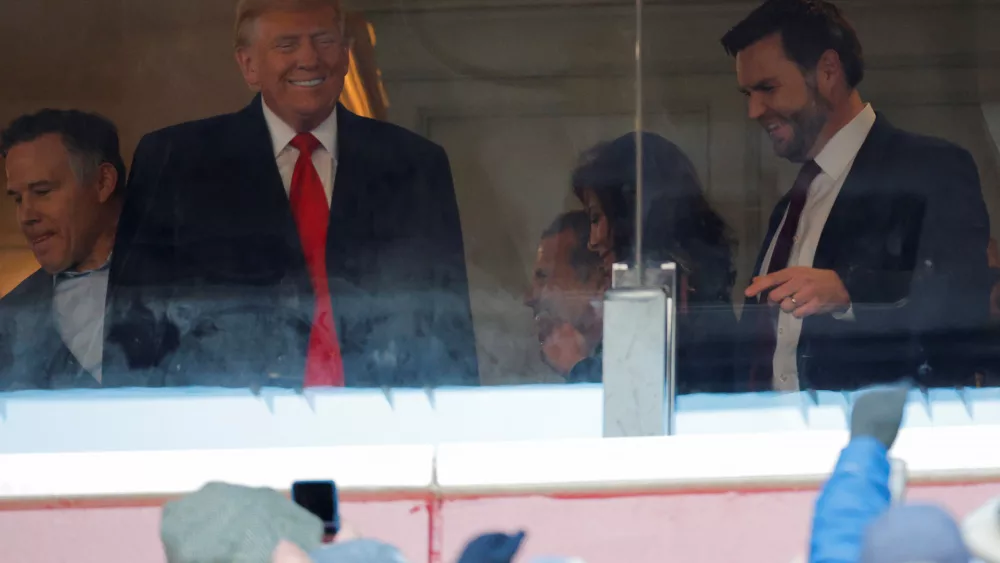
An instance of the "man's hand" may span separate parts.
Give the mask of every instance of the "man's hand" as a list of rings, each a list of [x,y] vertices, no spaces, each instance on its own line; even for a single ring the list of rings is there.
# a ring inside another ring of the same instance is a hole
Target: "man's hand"
[[[542,352],[546,363],[559,373],[564,375],[569,373],[576,364],[587,357],[587,346],[585,337],[571,324],[567,322],[562,322],[553,328],[542,342]]]
[[[782,310],[799,318],[818,314],[835,313],[844,313],[850,309],[851,300],[846,288],[835,271],[804,267],[792,267],[755,278],[745,292],[746,297],[755,297],[770,288],[768,299],[770,303],[780,306]]]
[[[363,538],[359,531],[348,523],[343,522],[335,538],[334,542],[342,542],[360,539]]]
[[[272,553],[271,563],[311,563],[312,560],[308,554],[297,545],[287,540],[281,540]]]

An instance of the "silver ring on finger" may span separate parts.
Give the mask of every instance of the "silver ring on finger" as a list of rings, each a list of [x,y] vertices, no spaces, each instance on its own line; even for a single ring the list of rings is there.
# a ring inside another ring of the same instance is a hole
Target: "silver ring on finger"
[[[797,307],[799,304],[796,300],[794,296],[790,296],[789,298],[793,305]]]

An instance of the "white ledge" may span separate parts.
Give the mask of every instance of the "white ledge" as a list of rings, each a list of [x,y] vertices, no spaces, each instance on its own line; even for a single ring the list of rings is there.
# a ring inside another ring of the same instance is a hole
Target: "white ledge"
[[[670,437],[450,444],[435,446],[350,446],[319,448],[282,448],[23,454],[0,454],[0,501],[69,498],[158,496],[184,494],[214,480],[287,490],[295,480],[334,479],[344,492],[417,493],[445,496],[550,493],[649,491],[676,489],[750,490],[765,487],[817,486],[828,475],[849,435],[840,430]],[[1000,479],[1000,449],[988,446],[1000,442],[1000,425],[985,426],[904,428],[891,455],[907,462],[912,482],[981,481]]]

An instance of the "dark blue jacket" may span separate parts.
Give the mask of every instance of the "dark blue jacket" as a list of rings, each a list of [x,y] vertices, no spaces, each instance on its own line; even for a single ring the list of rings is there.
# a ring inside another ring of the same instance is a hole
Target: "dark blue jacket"
[[[913,134],[897,128],[879,115],[854,161],[826,222],[812,263],[815,268],[836,271],[852,299],[855,321],[845,322],[830,315],[813,315],[803,320],[797,350],[798,373],[802,389],[831,390],[856,389],[909,376],[928,387],[972,386],[976,366],[991,352],[979,350],[980,334],[988,320],[990,284],[986,250],[991,229],[975,162],[967,150],[943,140]],[[752,379],[750,366],[760,350],[759,328],[770,322],[771,307],[745,304],[740,320],[742,340],[738,348],[737,391],[768,388],[770,378]],[[752,275],[760,272],[763,259],[789,205],[787,194],[775,207]]]
[[[295,221],[277,166],[259,95],[241,112],[177,125],[146,135],[137,146],[112,260],[108,309],[108,350],[125,349],[131,362],[121,367],[105,357],[104,386],[147,386],[301,387],[316,301]],[[357,116],[341,106],[337,108],[337,163],[326,244],[326,269],[348,387],[424,387],[446,385],[475,385],[479,382],[463,242],[457,203],[447,156],[440,146],[391,124]],[[137,358],[159,370],[144,381],[136,381]]]

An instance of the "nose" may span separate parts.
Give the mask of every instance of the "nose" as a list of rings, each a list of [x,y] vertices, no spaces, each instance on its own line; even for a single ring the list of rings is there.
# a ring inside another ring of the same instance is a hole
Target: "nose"
[[[590,235],[588,241],[588,249],[593,252],[600,252],[601,248],[601,239],[600,235],[594,227],[592,226],[590,231]]]
[[[313,41],[304,41],[296,53],[297,57],[297,65],[301,68],[315,68],[319,62],[319,53],[314,44]]]
[[[23,226],[30,226],[35,224],[40,221],[40,216],[30,197],[24,197],[17,207],[17,216],[19,223]]]
[[[532,283],[525,291],[523,295],[523,304],[530,308],[534,308],[538,301],[537,296],[536,284]]]
[[[766,107],[762,100],[753,92],[748,98],[748,117],[752,120],[758,120],[766,111]]]

